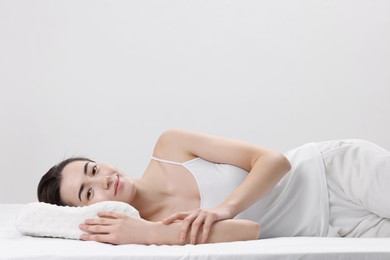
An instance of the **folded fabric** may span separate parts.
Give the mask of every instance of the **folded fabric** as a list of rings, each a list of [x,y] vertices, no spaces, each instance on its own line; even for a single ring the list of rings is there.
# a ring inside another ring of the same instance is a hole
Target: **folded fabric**
[[[109,211],[136,217],[140,217],[138,211],[127,203],[114,201],[105,201],[82,207],[61,206],[40,202],[25,204],[19,212],[15,223],[16,227],[22,234],[31,236],[46,237],[53,237],[75,239],[80,239],[80,236],[85,232],[79,229],[79,225],[89,218],[97,218],[97,212]]]

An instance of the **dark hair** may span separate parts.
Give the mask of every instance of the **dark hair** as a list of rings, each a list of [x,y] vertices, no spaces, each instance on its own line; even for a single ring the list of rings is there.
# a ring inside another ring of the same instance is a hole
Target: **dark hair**
[[[37,191],[38,201],[42,202],[59,205],[60,206],[66,206],[61,199],[60,194],[60,185],[62,178],[62,170],[70,163],[76,161],[87,161],[94,162],[88,158],[80,157],[69,158],[64,160],[51,168],[47,173],[43,175],[38,185]]]

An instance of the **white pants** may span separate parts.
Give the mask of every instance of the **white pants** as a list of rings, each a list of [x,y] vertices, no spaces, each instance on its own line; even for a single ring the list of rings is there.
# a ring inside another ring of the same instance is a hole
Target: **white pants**
[[[355,237],[390,237],[390,152],[372,143],[361,140],[339,140],[319,143],[325,166],[329,196],[329,209],[330,213],[329,220],[330,224],[328,236]]]

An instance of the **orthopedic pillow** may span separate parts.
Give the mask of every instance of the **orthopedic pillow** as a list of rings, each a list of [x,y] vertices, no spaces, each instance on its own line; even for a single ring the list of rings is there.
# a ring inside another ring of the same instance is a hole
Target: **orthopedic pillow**
[[[85,232],[79,229],[79,225],[83,223],[86,219],[93,218],[98,218],[96,213],[103,211],[110,211],[135,217],[140,217],[138,211],[127,203],[114,201],[105,201],[86,206],[81,207],[59,206],[41,202],[30,203],[23,206],[19,212],[15,222],[16,227],[22,234],[31,236],[46,237],[53,237],[75,239],[80,239],[80,236]]]

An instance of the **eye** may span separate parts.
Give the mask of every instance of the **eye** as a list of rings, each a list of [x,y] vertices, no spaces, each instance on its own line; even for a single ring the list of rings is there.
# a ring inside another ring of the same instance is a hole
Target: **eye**
[[[92,169],[92,175],[94,176],[97,172],[97,165],[95,165]]]
[[[86,195],[88,200],[90,200],[91,197],[93,192],[92,188],[90,188],[87,192],[87,194]]]

